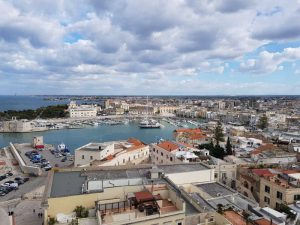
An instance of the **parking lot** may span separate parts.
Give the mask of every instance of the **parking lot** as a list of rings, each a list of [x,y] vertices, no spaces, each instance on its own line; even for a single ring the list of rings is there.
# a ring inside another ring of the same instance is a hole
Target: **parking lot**
[[[55,148],[54,146],[50,145],[45,145],[45,148],[41,150],[38,150],[32,147],[31,144],[14,144],[19,153],[26,164],[26,165],[37,166],[41,166],[41,164],[39,163],[34,163],[30,157],[26,156],[26,152],[28,155],[28,152],[36,151],[41,157],[47,161],[48,161],[52,168],[53,167],[68,167],[72,165],[73,163],[73,156],[64,156],[61,154],[52,154],[51,151],[53,152]]]

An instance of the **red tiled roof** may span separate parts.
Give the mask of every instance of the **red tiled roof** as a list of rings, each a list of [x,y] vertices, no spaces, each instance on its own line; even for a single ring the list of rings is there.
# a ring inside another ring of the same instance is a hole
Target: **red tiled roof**
[[[273,173],[268,170],[270,169],[252,169],[252,173],[254,173],[261,177],[262,176],[270,176],[275,175]]]
[[[175,130],[175,132],[179,133],[183,132],[182,133],[184,132],[185,133],[202,133],[202,130],[198,128],[193,128],[195,129],[191,128],[187,128],[185,129],[179,129]]]
[[[133,138],[129,138],[127,141],[135,146],[139,146],[144,145],[144,143],[137,139]]]
[[[165,141],[160,143],[159,142],[158,146],[170,152],[175,150],[179,148],[180,147],[172,142],[168,141]]]
[[[110,154],[110,156],[109,154],[106,158],[107,160],[111,160],[115,157],[114,156]]]
[[[224,213],[224,217],[228,220],[234,225],[247,225],[247,224],[244,218],[240,215],[234,211],[225,211]]]

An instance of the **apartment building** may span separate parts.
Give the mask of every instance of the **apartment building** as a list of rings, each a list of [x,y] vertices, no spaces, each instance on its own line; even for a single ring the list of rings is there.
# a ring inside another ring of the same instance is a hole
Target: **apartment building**
[[[273,208],[278,208],[282,204],[291,204],[295,203],[300,200],[300,175],[299,171],[291,170],[287,170],[289,171],[284,171],[274,176],[262,177],[260,181],[260,206],[267,206]]]
[[[98,108],[96,105],[77,105],[75,101],[71,101],[68,107],[69,114],[70,118],[78,118],[91,117],[95,117],[97,116]]]
[[[153,144],[150,146],[151,152],[151,159],[153,163],[158,164],[171,164],[185,162],[185,163],[192,162],[196,162],[199,156],[195,155],[194,151],[199,151],[199,150],[191,146],[181,143],[174,142],[170,141],[164,141],[157,144]]]
[[[224,218],[220,215],[215,216],[215,212],[203,212],[199,211],[199,205],[188,196],[181,192],[177,185],[182,185],[195,182],[210,182],[211,175],[213,172],[211,169],[199,164],[180,164],[169,167],[165,165],[154,167],[148,165],[144,165],[129,167],[103,167],[98,170],[94,168],[65,170],[55,171],[51,171],[47,183],[42,204],[43,203],[45,219],[44,224],[47,224],[49,218],[54,218],[60,223],[69,223],[75,216],[74,209],[80,205],[90,210],[89,213],[89,219],[93,218],[95,224],[109,225],[110,224],[134,224],[138,225],[147,224],[151,225],[155,224],[160,225],[172,224],[176,225],[195,224],[204,224],[208,222],[212,225],[224,224]],[[185,179],[180,178],[184,176]]]
[[[114,141],[110,142],[96,143],[90,143],[79,148],[75,150],[75,159],[74,163],[75,167],[90,166],[90,165],[97,166],[116,166],[130,164],[134,164],[145,163],[149,158],[149,146],[138,140],[134,138],[129,138],[128,140]]]
[[[214,180],[221,182],[231,187],[235,187],[236,173],[236,164],[230,163],[214,157],[210,156],[208,150],[200,150],[186,144],[168,141],[165,141],[160,143],[151,145],[150,148],[151,161],[156,164],[165,164],[188,163],[201,162],[211,169],[214,169]],[[205,158],[202,160],[203,156]]]

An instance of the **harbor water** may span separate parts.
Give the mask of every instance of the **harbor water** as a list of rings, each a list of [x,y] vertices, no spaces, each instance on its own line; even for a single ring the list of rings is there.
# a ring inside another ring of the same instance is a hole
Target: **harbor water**
[[[102,142],[116,140],[124,140],[133,137],[139,139],[147,144],[158,141],[160,139],[171,140],[173,132],[176,127],[168,123],[162,121],[163,127],[159,129],[140,129],[137,122],[130,122],[129,124],[111,125],[107,125],[105,124],[97,126],[86,126],[85,128],[77,129],[70,129],[52,130],[40,132],[24,133],[0,133],[0,147],[4,147],[9,145],[9,142],[18,143],[31,143],[33,136],[44,136],[44,143],[50,144],[57,145],[61,143],[65,143],[71,151],[90,142]]]

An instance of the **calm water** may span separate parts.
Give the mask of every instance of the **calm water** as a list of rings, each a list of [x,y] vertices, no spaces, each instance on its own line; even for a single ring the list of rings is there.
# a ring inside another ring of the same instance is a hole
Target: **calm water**
[[[69,102],[68,100],[56,101],[52,101],[44,100],[42,96],[1,96],[0,94],[0,111],[13,110],[33,109],[36,109],[43,106],[56,105],[61,104],[65,104]]]
[[[101,142],[115,140],[122,140],[127,139],[130,137],[134,137],[139,139],[146,143],[154,142],[161,138],[166,139],[172,139],[172,132],[176,127],[173,126],[164,122],[161,123],[166,127],[159,129],[140,129],[137,123],[130,123],[127,125],[117,125],[113,126],[107,125],[100,125],[96,127],[88,127],[81,129],[73,129],[55,130],[42,132],[26,133],[4,133],[0,134],[0,147],[8,146],[9,142],[20,143],[30,142],[34,136],[41,135],[44,137],[44,142],[48,144],[52,144],[57,145],[63,142],[68,146],[71,151],[77,148],[90,142]]]

